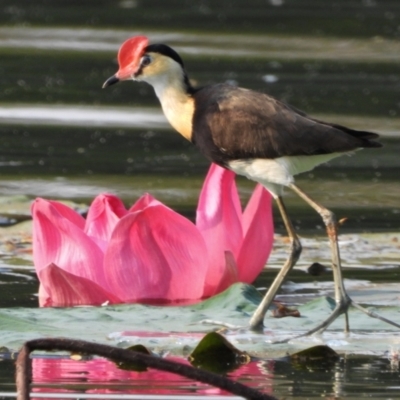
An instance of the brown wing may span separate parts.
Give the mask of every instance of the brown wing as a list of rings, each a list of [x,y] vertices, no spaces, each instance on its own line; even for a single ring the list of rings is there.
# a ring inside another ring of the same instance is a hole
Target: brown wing
[[[330,153],[351,151],[361,147],[379,147],[380,143],[368,140],[379,136],[375,133],[356,131],[337,125],[330,124],[310,118],[305,114],[265,94],[221,84],[201,89],[194,95],[195,99],[196,109],[193,120],[193,139],[199,146],[204,153],[211,150],[212,154],[206,154],[211,158],[222,157],[225,162],[232,159],[255,158],[275,158],[283,156],[326,154]]]

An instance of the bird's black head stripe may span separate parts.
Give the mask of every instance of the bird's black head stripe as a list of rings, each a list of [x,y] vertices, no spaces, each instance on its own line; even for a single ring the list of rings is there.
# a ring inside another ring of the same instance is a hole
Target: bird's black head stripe
[[[145,50],[146,53],[151,52],[159,53],[161,54],[169,57],[178,63],[183,67],[184,67],[183,61],[177,52],[168,46],[164,44],[153,44],[146,47]]]

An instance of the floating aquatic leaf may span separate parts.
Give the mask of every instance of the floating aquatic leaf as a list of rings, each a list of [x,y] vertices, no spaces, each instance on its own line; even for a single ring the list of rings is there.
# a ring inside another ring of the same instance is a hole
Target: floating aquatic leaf
[[[135,362],[118,362],[116,363],[118,367],[119,368],[123,370],[135,371],[140,372],[147,371],[147,368],[145,364],[139,361]],[[134,345],[127,348],[127,350],[132,350],[130,351],[138,352],[143,354],[152,355],[152,352],[151,352],[144,346],[140,344],[136,345]]]
[[[219,373],[226,373],[237,368],[241,365],[249,363],[252,358],[245,352],[239,350],[235,347],[223,336],[215,332],[211,332],[204,337],[190,355],[189,360],[193,365],[206,370]]]
[[[319,346],[314,346],[301,351],[290,355],[290,359],[292,363],[301,368],[309,368],[316,364],[321,367],[321,363],[328,366],[333,365],[340,357],[333,349],[326,345],[317,345]]]
[[[245,327],[261,296],[255,288],[245,284],[235,284],[219,295],[194,305],[177,307],[157,307],[138,304],[128,305],[110,305],[102,307],[48,308],[29,308],[25,307],[0,308],[0,346],[7,346],[11,352],[17,351],[25,341],[40,337],[54,337],[63,336],[105,343],[113,343],[126,347],[139,343],[149,348],[167,351],[171,354],[184,356],[197,345],[201,337],[214,328],[202,322],[207,319],[220,321]],[[265,327],[263,335],[246,330],[228,332],[225,336],[234,343],[240,343],[239,348],[260,357],[276,358],[284,356],[289,351],[294,352],[316,344],[326,344],[341,352],[363,353],[386,354],[390,346],[398,346],[398,329],[371,318],[354,308],[349,309],[351,335],[343,337],[344,316],[334,322],[324,334],[317,337],[306,337],[284,344],[267,345],[275,341],[296,336],[323,320],[331,312],[333,300],[325,297],[320,297],[298,306],[302,318],[272,318],[268,316],[264,320]],[[353,287],[350,279],[345,282],[356,300],[383,316],[399,321],[400,303],[398,284],[376,284],[372,287],[357,286]]]
[[[233,305],[237,311],[248,312],[250,316],[251,314],[262,299],[260,292],[258,292],[254,286],[242,283],[232,285],[229,289],[202,302],[194,305],[192,307],[198,310],[203,310],[215,308],[222,309],[231,309]]]

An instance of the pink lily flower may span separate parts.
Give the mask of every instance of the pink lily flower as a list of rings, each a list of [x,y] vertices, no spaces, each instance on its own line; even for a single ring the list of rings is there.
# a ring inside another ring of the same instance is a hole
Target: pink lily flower
[[[233,172],[212,164],[201,192],[195,224],[147,194],[143,195],[128,211],[116,196],[104,193],[96,197],[90,207],[86,220],[73,210],[58,202],[37,198],[32,205],[33,227],[33,253],[34,263],[40,283],[39,294],[39,306],[59,306],[94,305],[138,302],[157,303],[192,302],[219,293],[235,282],[252,282],[263,269],[272,247],[273,237],[273,226],[271,208],[271,198],[268,192],[258,184],[243,214],[241,209]]]

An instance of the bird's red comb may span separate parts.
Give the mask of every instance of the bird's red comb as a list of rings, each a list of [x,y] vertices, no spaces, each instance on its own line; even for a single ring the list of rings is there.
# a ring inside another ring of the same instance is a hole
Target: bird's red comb
[[[123,78],[126,73],[129,75],[139,67],[139,61],[143,54],[144,50],[148,45],[149,41],[147,37],[143,36],[135,36],[125,41],[121,46],[119,50],[118,55],[119,70],[117,74],[118,77]]]

